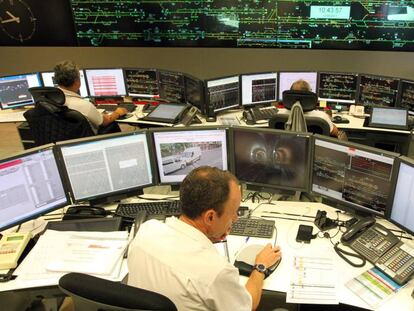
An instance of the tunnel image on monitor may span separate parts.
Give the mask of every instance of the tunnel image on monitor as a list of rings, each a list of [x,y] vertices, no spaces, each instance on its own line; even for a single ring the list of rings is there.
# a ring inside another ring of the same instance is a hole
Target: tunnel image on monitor
[[[309,184],[309,136],[305,134],[264,129],[253,129],[233,128],[234,159],[234,165],[235,175],[243,182],[253,185],[260,185],[266,188],[272,188],[289,190],[306,191]]]

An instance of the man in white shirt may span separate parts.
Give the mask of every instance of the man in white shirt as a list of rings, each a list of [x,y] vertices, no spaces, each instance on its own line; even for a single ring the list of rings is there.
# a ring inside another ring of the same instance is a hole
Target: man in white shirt
[[[78,111],[86,117],[91,126],[93,132],[97,135],[99,130],[108,126],[121,116],[126,114],[127,110],[124,108],[118,107],[115,111],[110,114],[101,114],[92,103],[84,99],[79,95],[79,91],[81,84],[79,69],[73,61],[66,60],[56,64],[54,68],[54,78],[55,82],[64,93],[66,98],[65,105],[74,110]]]
[[[256,265],[245,286],[240,284],[238,270],[219,254],[213,243],[224,240],[229,233],[232,225],[238,218],[237,212],[240,206],[241,196],[240,187],[237,180],[231,173],[214,168],[205,166],[196,169],[189,173],[182,183],[180,189],[180,199],[182,204],[183,214],[179,219],[175,218],[169,219],[164,223],[154,220],[148,221],[141,225],[139,231],[131,244],[128,259],[128,267],[129,271],[128,284],[160,293],[171,299],[180,311],[187,310],[227,310],[232,311],[255,310],[259,305],[265,273],[263,269],[271,266],[281,259],[280,248],[267,245],[257,255],[255,261]]]

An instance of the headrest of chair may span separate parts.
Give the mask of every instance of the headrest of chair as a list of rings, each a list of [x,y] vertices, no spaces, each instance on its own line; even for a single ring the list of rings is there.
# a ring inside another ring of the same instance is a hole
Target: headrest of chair
[[[308,91],[297,91],[287,90],[283,92],[283,103],[285,107],[286,108],[290,110],[294,104],[295,102],[299,101],[301,105],[304,112],[311,111],[315,109],[318,101],[317,95],[315,93]]]
[[[36,103],[41,101],[45,101],[53,104],[57,106],[61,106],[64,105],[65,101],[65,96],[62,90],[58,88],[54,87],[32,87],[28,89]]]

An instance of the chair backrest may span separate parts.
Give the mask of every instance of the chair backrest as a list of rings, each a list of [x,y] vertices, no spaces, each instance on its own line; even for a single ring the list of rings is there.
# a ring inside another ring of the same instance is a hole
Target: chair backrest
[[[36,87],[28,89],[35,100],[35,108],[25,111],[24,116],[28,123],[36,145],[38,146],[49,143],[71,139],[91,136],[95,135],[86,117],[79,112],[71,109],[64,105],[65,101],[65,95],[60,89],[52,87]]]
[[[287,90],[283,92],[283,103],[285,107],[285,108],[290,110],[294,104],[298,101],[299,101],[301,105],[304,112],[306,112],[314,110],[318,101],[318,98],[316,94],[312,92],[308,91],[297,91]]]
[[[108,311],[141,311],[145,310],[164,311],[177,311],[176,307],[170,299],[158,293],[146,290],[88,275],[80,273],[69,273],[60,278],[59,283],[59,288],[66,294],[72,297],[75,307],[75,311],[80,311],[84,310],[93,311],[103,310]]]
[[[328,136],[330,135],[330,127],[328,123],[324,119],[312,116],[306,116],[305,114],[305,118],[308,132],[325,135]],[[285,124],[289,117],[289,114],[277,114],[276,116],[272,117],[269,121],[269,128],[280,129],[284,130],[285,128]]]

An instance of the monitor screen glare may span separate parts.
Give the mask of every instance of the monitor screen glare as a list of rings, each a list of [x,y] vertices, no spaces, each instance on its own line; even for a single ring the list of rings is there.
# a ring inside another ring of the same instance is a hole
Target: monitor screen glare
[[[40,75],[36,73],[28,74],[12,76],[0,77],[0,100],[1,108],[4,109],[13,108],[30,104],[33,104],[33,99],[28,89],[32,87],[38,87],[42,85],[41,82]]]
[[[303,135],[278,131],[272,131],[260,129],[251,129],[233,128],[232,135],[234,146],[234,163],[235,175],[239,180],[248,184],[260,186],[267,189],[273,188],[279,190],[293,190],[304,191],[308,189],[309,185],[310,155],[310,139],[309,135]]]
[[[152,184],[152,173],[146,135],[145,133],[135,133],[131,134],[108,137],[101,139],[92,139],[80,141],[79,143],[70,144],[61,146],[61,151],[67,175],[70,183],[72,195],[75,201],[91,200],[108,196],[112,194],[126,192]]]
[[[241,87],[242,105],[248,105],[268,103],[275,102],[277,99],[277,73],[257,73],[259,74],[241,75]]]
[[[282,100],[283,96],[283,91],[290,90],[291,87],[293,83],[299,80],[304,80],[308,82],[310,84],[312,92],[316,93],[317,89],[317,72],[280,72],[279,75],[279,100]]]
[[[52,71],[48,72],[42,72],[41,75],[43,81],[43,85],[49,87],[57,87],[57,85],[54,80],[54,73],[55,72]],[[81,85],[79,91],[81,97],[88,97],[88,93],[86,84],[85,77],[83,70],[80,70],[80,75]]]
[[[126,90],[124,78],[123,71],[122,69],[85,69],[86,80],[88,85],[89,93],[91,97],[99,97],[122,96],[126,96]]]
[[[180,183],[190,171],[197,167],[206,165],[216,167],[223,170],[227,170],[227,154],[226,129],[199,129],[201,130],[167,131],[153,132],[157,163],[161,183],[169,183],[171,184]]]
[[[312,191],[343,204],[348,207],[357,212],[366,212],[377,215],[384,216],[390,193],[392,171],[394,160],[393,156],[383,154],[381,150],[372,148],[372,152],[355,147],[351,144],[344,145],[320,139],[315,139],[315,151],[313,171]]]
[[[8,160],[0,160],[0,231],[9,227],[22,223],[27,220],[32,219],[58,208],[65,206],[68,202],[61,180],[52,148],[50,148],[24,154]]]

